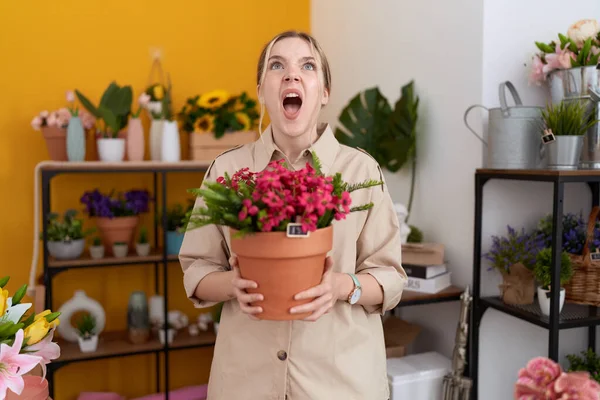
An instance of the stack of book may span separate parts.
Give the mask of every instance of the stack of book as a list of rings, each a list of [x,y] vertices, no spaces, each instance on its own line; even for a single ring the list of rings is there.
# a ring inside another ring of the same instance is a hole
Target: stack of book
[[[402,265],[408,277],[408,281],[405,290],[433,294],[437,293],[451,286],[451,273],[448,269],[444,257],[444,245],[435,243],[409,243],[403,245],[402,252]]]

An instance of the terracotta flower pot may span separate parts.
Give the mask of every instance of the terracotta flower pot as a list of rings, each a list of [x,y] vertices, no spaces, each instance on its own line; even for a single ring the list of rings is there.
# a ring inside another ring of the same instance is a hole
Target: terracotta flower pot
[[[233,238],[235,230],[231,230],[232,238],[231,243],[232,251],[237,255],[240,273],[243,278],[255,281],[258,285],[258,289],[251,289],[247,291],[260,293],[264,296],[264,300],[252,304],[263,308],[263,312],[257,315],[258,319],[271,320],[290,320],[303,319],[311,313],[297,314],[291,314],[289,311],[292,307],[312,301],[313,299],[299,301],[293,300],[296,294],[319,284],[322,278],[327,253],[331,250],[333,241],[333,226],[311,232],[307,238],[288,238],[285,232],[261,232],[241,238]]]
[[[51,160],[56,161],[67,161],[66,136],[66,129],[61,128],[53,126],[52,127],[44,126],[41,130],[45,140],[48,153]]]
[[[106,251],[112,254],[112,247],[115,242],[122,242],[127,243],[129,249],[134,239],[134,233],[139,221],[139,216],[129,216],[127,217],[114,217],[116,218],[101,217],[97,218],[97,226],[100,231],[104,245]]]

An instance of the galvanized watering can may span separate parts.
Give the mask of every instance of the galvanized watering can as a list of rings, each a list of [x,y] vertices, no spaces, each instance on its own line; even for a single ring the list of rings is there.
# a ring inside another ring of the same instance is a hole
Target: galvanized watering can
[[[507,81],[499,84],[499,96],[501,107],[489,109],[481,105],[474,105],[469,107],[464,114],[464,122],[468,129],[487,146],[487,168],[498,169],[532,169],[543,168],[545,152],[541,138],[543,130],[542,107],[530,106],[523,106],[519,95],[511,82]],[[483,137],[470,127],[467,120],[468,115],[471,110],[478,107],[487,110],[489,114],[488,131],[488,141],[486,142]],[[514,107],[508,107],[506,99],[506,87],[510,90],[515,103]]]

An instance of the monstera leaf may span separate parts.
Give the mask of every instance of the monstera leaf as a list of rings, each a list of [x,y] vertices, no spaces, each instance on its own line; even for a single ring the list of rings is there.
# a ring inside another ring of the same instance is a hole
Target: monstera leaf
[[[102,119],[112,132],[113,137],[117,137],[119,131],[125,127],[131,110],[132,98],[132,89],[129,85],[121,87],[115,82],[111,82],[103,94],[97,107],[85,96],[79,90],[75,90],[76,95],[84,107],[97,118]]]
[[[342,125],[345,129],[337,128],[335,134],[339,142],[348,146],[361,148],[366,151],[380,163],[385,165],[385,152],[379,144],[380,141],[387,136],[386,132],[391,109],[387,99],[382,95],[377,87],[366,90],[356,95],[344,109],[341,114],[339,120]]]
[[[419,101],[414,94],[414,82],[412,81],[402,88],[401,97],[395,104],[393,111],[387,100],[376,87],[368,89],[356,95],[342,111],[339,120],[344,129],[336,128],[336,136],[341,143],[353,147],[358,147],[368,152],[383,167],[392,172],[398,171],[415,155],[417,110]]]

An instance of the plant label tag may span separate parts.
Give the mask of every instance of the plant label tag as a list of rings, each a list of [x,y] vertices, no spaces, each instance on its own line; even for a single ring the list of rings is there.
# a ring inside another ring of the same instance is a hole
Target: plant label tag
[[[600,260],[600,252],[593,252],[595,253],[590,253],[590,257],[591,261],[596,261]]]
[[[550,143],[551,142],[555,140],[555,138],[554,134],[550,131],[545,131],[546,133],[542,136],[542,140],[544,144]]]
[[[286,233],[287,237],[294,238],[305,238],[309,237],[310,233],[310,231],[304,232],[302,230],[302,224],[300,223],[289,223],[287,226]]]

